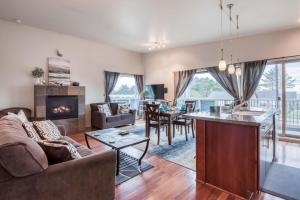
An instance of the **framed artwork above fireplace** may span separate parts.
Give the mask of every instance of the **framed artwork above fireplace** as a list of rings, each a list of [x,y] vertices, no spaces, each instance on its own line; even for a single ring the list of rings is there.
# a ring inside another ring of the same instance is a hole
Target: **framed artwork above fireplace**
[[[48,84],[51,85],[69,86],[70,84],[70,61],[66,59],[62,58],[54,57],[49,57],[48,60]]]

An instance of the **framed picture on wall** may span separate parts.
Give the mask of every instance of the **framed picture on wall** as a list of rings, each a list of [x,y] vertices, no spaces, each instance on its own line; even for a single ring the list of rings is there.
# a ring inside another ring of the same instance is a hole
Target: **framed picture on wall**
[[[48,84],[51,85],[61,85],[66,86],[70,85],[70,61],[66,59],[62,58],[54,57],[49,57],[48,60]]]

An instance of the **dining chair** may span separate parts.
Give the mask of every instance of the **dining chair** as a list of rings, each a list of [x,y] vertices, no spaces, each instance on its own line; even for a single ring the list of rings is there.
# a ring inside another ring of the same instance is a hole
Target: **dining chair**
[[[188,135],[187,135],[190,131],[190,127],[191,127],[193,138],[195,137],[194,130],[194,121],[193,119],[182,116],[174,120],[173,121],[173,137],[175,137],[175,126],[180,126],[180,130],[182,135],[182,127],[186,128],[185,129],[185,133],[186,141],[188,141]],[[196,105],[196,101],[185,101],[185,107],[184,114],[194,112],[195,110]]]
[[[160,105],[158,104],[146,104],[146,137],[150,137],[150,128],[155,128],[157,133],[158,139],[157,143],[159,146],[160,140],[160,129],[163,127],[167,126],[168,124],[167,120],[161,118],[159,109]]]

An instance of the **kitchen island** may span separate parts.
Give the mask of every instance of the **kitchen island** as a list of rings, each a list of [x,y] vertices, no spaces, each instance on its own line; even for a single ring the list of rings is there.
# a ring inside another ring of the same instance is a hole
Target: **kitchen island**
[[[275,156],[275,111],[269,111],[265,112],[257,111],[240,111],[232,114],[221,113],[217,114],[213,114],[205,112],[192,113],[184,115],[196,120],[196,178],[197,182],[208,184],[249,200],[254,193],[259,192],[264,183],[269,168]]]

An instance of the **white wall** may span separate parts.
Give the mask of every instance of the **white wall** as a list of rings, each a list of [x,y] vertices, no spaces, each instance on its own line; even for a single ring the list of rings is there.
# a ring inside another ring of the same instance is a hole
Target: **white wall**
[[[144,54],[143,59],[143,65],[145,69],[145,80],[146,84],[156,84],[160,83],[165,85],[168,89],[166,96],[167,99],[172,100],[174,96],[174,87],[173,72],[175,71],[195,68],[216,66],[220,57],[220,44],[217,42],[184,47],[165,50],[148,54]],[[240,38],[239,40],[234,42],[229,45],[229,41],[226,41],[224,49],[225,51],[226,60],[229,61],[229,52],[231,51],[229,47],[232,49],[233,55],[239,55],[241,61],[248,61],[286,56],[300,55],[300,29],[293,29],[290,30],[259,35]]]
[[[60,49],[64,55],[64,58],[71,60],[71,79],[75,81],[79,81],[81,85],[86,87],[87,126],[90,122],[89,103],[104,101],[104,70],[108,70],[127,73],[144,74],[142,63],[142,59],[140,54],[102,44],[92,41],[82,39],[71,36],[43,30],[23,25],[13,23],[6,21],[0,20],[0,109],[16,106],[24,106],[33,109],[34,98],[33,93],[34,80],[31,76],[31,72],[35,66],[42,67],[47,71],[47,57],[51,56],[55,56],[55,50]]]

